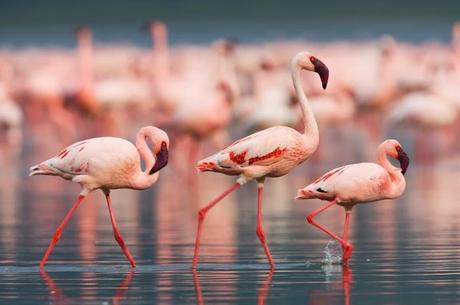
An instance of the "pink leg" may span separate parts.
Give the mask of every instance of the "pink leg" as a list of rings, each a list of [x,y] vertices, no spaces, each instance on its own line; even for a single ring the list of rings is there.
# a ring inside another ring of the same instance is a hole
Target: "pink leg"
[[[314,211],[307,216],[307,221],[311,224],[315,226],[333,238],[341,243],[344,250],[344,259],[346,253],[350,253],[351,256],[351,245],[346,241],[338,236],[332,232],[321,226],[313,220],[314,216],[315,216],[321,212],[332,206],[336,204],[336,200],[334,198],[334,200],[322,207]]]
[[[262,244],[264,250],[269,262],[271,270],[274,270],[275,265],[273,260],[268,246],[266,241],[265,234],[263,229],[262,220],[263,219],[262,214],[262,197],[264,185],[263,183],[258,183],[258,198],[257,219],[257,227],[256,232],[259,239]]]
[[[112,211],[110,195],[106,194],[107,205],[109,210],[110,217],[113,229],[114,236],[116,241],[117,241],[123,252],[129,261],[132,267],[136,267],[136,263],[125,243],[120,232],[119,231],[115,218]]]
[[[231,187],[216,198],[203,208],[199,210],[198,215],[198,225],[196,238],[195,243],[194,255],[192,263],[192,270],[196,270],[199,251],[199,246],[202,228],[203,223],[207,212],[219,202],[229,194],[241,186],[238,182],[234,183]]]
[[[80,195],[79,195],[77,199],[69,211],[66,215],[61,223],[58,228],[57,228],[49,245],[39,265],[39,267],[41,270],[44,266],[49,256],[53,250],[60,238],[63,230],[66,225],[77,208],[78,206],[85,197],[86,196]]]
[[[343,238],[346,244],[350,245],[349,247],[343,247],[343,260],[344,264],[348,264],[348,260],[350,259],[352,252],[353,248],[352,247],[348,240],[349,232],[349,227],[351,212],[350,210],[346,210],[345,215],[345,220],[344,229]]]

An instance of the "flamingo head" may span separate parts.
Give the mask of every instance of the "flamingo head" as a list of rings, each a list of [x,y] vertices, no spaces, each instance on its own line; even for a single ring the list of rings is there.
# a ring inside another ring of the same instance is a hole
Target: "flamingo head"
[[[322,84],[323,89],[326,89],[328,82],[329,74],[329,70],[325,64],[319,59],[308,52],[304,51],[297,54],[293,59],[294,64],[302,69],[308,70],[309,71],[318,73],[320,77]]]
[[[149,174],[151,175],[157,172],[163,168],[168,164],[169,153],[168,152],[168,145],[166,141],[162,141],[160,145],[160,149],[155,153],[156,157],[156,160],[154,165],[150,171]]]
[[[166,24],[160,21],[150,21],[152,22],[148,22],[145,27],[148,29],[151,34],[152,35],[158,39],[166,39],[168,33]]]
[[[92,36],[91,31],[88,27],[84,26],[78,26],[75,28],[75,32],[78,39],[87,40],[91,40]]]
[[[381,144],[384,148],[387,154],[393,158],[398,160],[400,164],[401,169],[401,173],[404,175],[406,172],[409,165],[410,160],[407,154],[403,149],[401,145],[398,141],[393,139],[390,139],[385,141]]]

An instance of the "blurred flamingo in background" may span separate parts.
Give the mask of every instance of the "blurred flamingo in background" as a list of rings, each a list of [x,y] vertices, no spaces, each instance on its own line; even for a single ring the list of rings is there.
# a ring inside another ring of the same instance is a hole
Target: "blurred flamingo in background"
[[[37,175],[50,175],[59,176],[67,180],[71,180],[80,184],[82,190],[76,201],[57,229],[50,244],[39,265],[42,269],[59,239],[65,226],[80,203],[92,190],[101,189],[105,194],[115,238],[133,268],[136,264],[120,233],[111,207],[110,190],[114,189],[127,188],[139,190],[146,189],[156,182],[159,176],[158,171],[167,165],[169,141],[167,134],[159,128],[149,126],[142,128],[136,135],[136,147],[130,142],[122,138],[108,137],[93,138],[78,142],[64,149],[56,156],[30,168],[30,176]],[[146,142],[147,139],[151,141],[153,149],[151,151]],[[141,158],[145,165],[145,170],[141,170]]]
[[[291,60],[291,71],[294,85],[301,109],[304,126],[304,133],[302,134],[291,128],[283,126],[278,126],[266,129],[236,141],[232,145],[213,155],[198,162],[197,167],[200,171],[211,171],[218,172],[228,175],[239,175],[238,181],[226,191],[198,211],[198,224],[192,268],[196,270],[202,226],[207,212],[227,195],[249,181],[256,180],[258,184],[257,234],[270,264],[272,270],[275,266],[266,241],[262,223],[262,195],[265,177],[278,177],[286,175],[291,170],[311,156],[317,148],[319,141],[319,133],[317,124],[314,116],[302,87],[300,73],[302,69],[319,73],[323,88],[327,86],[329,72],[326,66],[318,59],[307,52],[300,52]]]
[[[312,199],[314,198],[331,201],[328,204],[314,211],[307,216],[307,221],[332,237],[342,244],[343,251],[343,263],[347,265],[352,253],[352,246],[348,240],[348,234],[351,210],[355,204],[370,202],[386,199],[391,199],[399,197],[404,191],[406,184],[404,176],[409,164],[409,159],[398,141],[391,139],[385,141],[378,146],[378,164],[374,163],[360,163],[348,165],[331,170],[306,187],[298,190],[296,199]],[[321,212],[336,204],[340,205],[345,208],[345,221],[343,237],[342,238],[315,222],[314,217]],[[401,168],[394,167],[388,160],[387,155],[399,160]]]
[[[149,81],[132,75],[111,75],[95,82],[94,63],[94,54],[92,34],[89,28],[82,27],[77,30],[77,60],[78,78],[76,88],[65,93],[65,98],[67,102],[75,102],[84,113],[97,115],[95,120],[102,124],[104,132],[119,133],[119,128],[122,127],[123,107],[127,105],[132,105],[136,103],[144,103],[149,102],[152,96],[151,91],[151,85]],[[116,61],[114,64],[119,65]]]
[[[10,157],[17,156],[20,152],[22,144],[22,132],[23,116],[22,109],[10,98],[4,85],[0,82],[0,137],[2,138],[0,141],[0,146],[2,154]]]
[[[245,131],[253,132],[258,130],[280,125],[295,127],[298,120],[298,114],[297,110],[292,102],[292,96],[290,78],[289,73],[271,56],[266,56],[260,60],[259,67],[252,72],[253,91],[251,95],[241,99],[241,103],[236,110],[236,115],[241,121]]]

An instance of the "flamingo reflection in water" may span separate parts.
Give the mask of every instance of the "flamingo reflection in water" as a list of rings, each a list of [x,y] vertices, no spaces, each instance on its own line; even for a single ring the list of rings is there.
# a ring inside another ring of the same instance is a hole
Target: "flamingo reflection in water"
[[[47,286],[52,299],[51,304],[71,304],[70,299],[64,295],[62,289],[56,284],[55,280],[51,277],[49,273],[43,269],[40,269],[40,275],[43,281]],[[112,298],[112,305],[119,305],[124,298],[128,289],[132,282],[134,275],[135,274],[133,270],[130,270],[123,279],[116,289],[114,294]]]
[[[259,305],[265,305],[268,295],[272,281],[273,275],[274,270],[270,270],[267,275],[267,276],[263,282],[258,292],[257,303]],[[196,295],[196,299],[197,305],[203,305],[205,304],[201,287],[198,273],[196,269],[192,269],[192,273],[193,277],[195,291]]]
[[[326,264],[321,267],[326,277],[326,282],[328,282],[328,277],[332,275],[336,275],[341,271],[341,287],[343,290],[343,305],[351,305],[351,289],[353,281],[353,276],[351,268],[347,265],[342,265]],[[331,293],[329,289],[324,290],[326,291],[321,291],[315,290],[311,292],[309,296],[309,300],[308,304],[313,305],[320,304],[324,304],[337,303],[331,299]]]

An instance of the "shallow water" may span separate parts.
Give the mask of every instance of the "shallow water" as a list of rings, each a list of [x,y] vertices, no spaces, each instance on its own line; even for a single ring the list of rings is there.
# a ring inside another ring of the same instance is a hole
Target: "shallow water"
[[[427,167],[414,159],[408,172],[406,193],[397,200],[357,206],[352,212],[350,237],[355,249],[348,269],[338,265],[323,265],[324,251],[330,238],[305,222],[305,215],[322,204],[317,201],[293,201],[296,189],[305,185],[316,176],[335,165],[360,160],[372,160],[376,144],[367,145],[368,154],[362,149],[355,150],[353,145],[361,147],[363,142],[351,141],[338,152],[323,149],[331,146],[332,139],[324,138],[321,159],[312,160],[286,177],[267,181],[264,205],[264,227],[277,268],[273,274],[269,273],[264,254],[255,233],[256,199],[256,185],[247,184],[211,211],[205,222],[198,273],[193,273],[190,268],[198,207],[230,185],[233,179],[212,173],[200,175],[197,185],[187,184],[169,168],[152,189],[141,192],[122,190],[112,192],[114,212],[125,240],[139,266],[132,270],[113,238],[110,222],[102,193],[91,194],[82,204],[64,232],[45,268],[46,272],[39,272],[38,264],[54,231],[78,193],[78,186],[54,177],[25,177],[27,166],[45,157],[31,151],[23,156],[23,161],[10,164],[11,169],[2,171],[0,217],[0,304],[303,304],[460,304],[460,213],[456,191],[459,186],[459,158],[443,158]],[[317,217],[319,222],[336,232],[341,233],[344,216],[343,208],[333,207]],[[411,140],[403,138],[403,143],[412,157]]]

